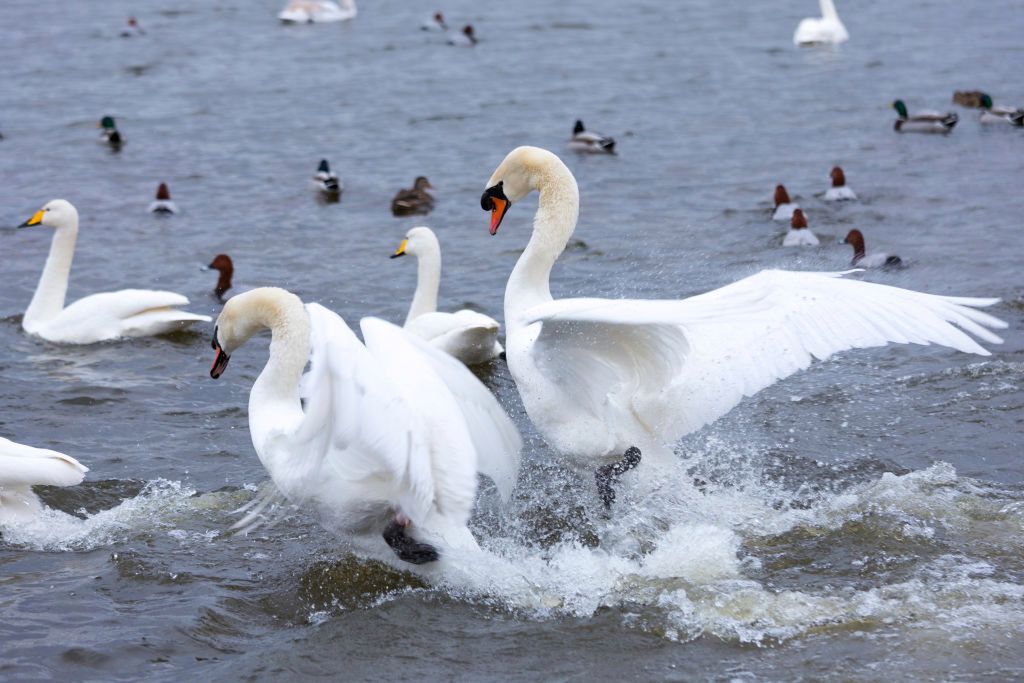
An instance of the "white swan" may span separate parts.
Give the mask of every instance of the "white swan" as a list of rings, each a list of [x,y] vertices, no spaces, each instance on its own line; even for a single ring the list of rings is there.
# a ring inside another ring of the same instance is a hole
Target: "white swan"
[[[195,314],[173,308],[188,304],[188,298],[174,292],[130,289],[91,295],[78,300],[65,308],[65,299],[78,231],[78,212],[70,202],[58,199],[49,202],[19,227],[40,225],[55,228],[48,258],[34,295],[22,320],[23,330],[52,342],[78,344],[86,344],[123,337],[137,337],[161,334],[181,329],[198,321],[210,322],[209,316]]]
[[[805,217],[801,209],[796,209],[793,213],[790,229],[785,236],[783,242],[783,246],[819,246],[819,240],[809,228]]]
[[[279,20],[286,23],[323,23],[350,20],[357,16],[357,9],[355,0],[340,0],[340,3],[329,0],[291,0],[288,4],[278,15]]]
[[[52,450],[36,448],[16,443],[0,437],[0,524],[6,524],[36,517],[44,507],[30,487],[34,485],[71,486],[80,483],[88,469],[72,457]]]
[[[837,201],[856,200],[857,196],[851,188],[847,186],[844,172],[841,167],[835,165],[830,172],[830,178],[833,185],[825,192],[824,201]]]
[[[793,43],[800,46],[819,44],[836,44],[845,42],[849,39],[849,35],[838,15],[832,0],[819,0],[820,9],[822,14],[822,18],[805,18],[799,24],[794,34]]]
[[[969,353],[989,354],[962,329],[994,344],[1002,341],[985,327],[1002,328],[1007,324],[971,307],[992,305],[999,299],[958,298],[933,295],[841,278],[841,274],[764,271],[720,289],[682,300],[553,299],[548,285],[551,269],[575,229],[579,205],[578,185],[568,168],[551,151],[521,146],[508,154],[488,181],[480,204],[491,213],[490,233],[495,235],[510,205],[536,190],[540,195],[532,236],[510,275],[504,297],[507,362],[529,416],[547,441],[556,449],[586,465],[627,452],[622,461],[598,469],[598,484],[607,505],[614,496],[609,483],[639,460],[638,447],[646,458],[665,463],[672,457],[671,444],[725,414],[741,400],[818,360],[845,349],[880,346],[890,342],[946,345]]]
[[[391,259],[409,254],[418,257],[417,287],[404,324],[404,328],[468,365],[486,362],[500,355],[503,350],[497,339],[500,323],[485,315],[466,309],[451,313],[436,311],[441,272],[441,255],[438,241],[433,231],[429,227],[421,226],[410,229]]]
[[[304,305],[297,296],[279,288],[261,288],[229,298],[217,321],[213,342],[216,355],[210,375],[217,379],[228,365],[229,355],[261,329],[270,328],[272,335],[268,362],[250,390],[249,423],[253,446],[279,491],[294,502],[313,508],[327,528],[382,550],[381,535],[402,560],[418,564],[437,560],[438,548],[477,548],[466,525],[473,505],[478,471],[490,476],[507,499],[517,475],[520,441],[516,429],[490,392],[460,363],[389,323],[368,317],[361,321],[365,347],[339,316],[316,304]],[[308,361],[311,370],[302,375]]]

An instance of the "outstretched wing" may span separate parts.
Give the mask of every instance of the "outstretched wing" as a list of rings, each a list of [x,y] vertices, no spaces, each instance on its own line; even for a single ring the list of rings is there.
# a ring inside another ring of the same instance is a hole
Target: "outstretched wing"
[[[401,362],[405,367],[410,390],[424,391],[425,387],[418,385],[417,374],[430,371],[441,381],[451,395],[464,421],[477,457],[472,477],[477,469],[494,481],[503,499],[508,500],[517,478],[520,460],[521,439],[515,426],[492,393],[459,361],[400,328],[377,318],[363,318],[360,324],[368,349],[383,362]]]
[[[70,486],[80,483],[88,469],[75,459],[57,451],[32,447],[16,443],[4,438],[0,438],[0,487],[8,486],[12,487],[37,485]]]
[[[805,367],[815,358],[821,360],[846,349],[882,346],[889,343],[939,344],[972,354],[989,355],[970,335],[994,344],[1003,341],[986,328],[1006,328],[1006,323],[975,308],[995,304],[999,299],[945,297],[840,277],[846,273],[809,273],[764,271],[720,289],[680,301],[568,299],[538,305],[527,312],[525,323],[542,323],[533,357],[564,390],[600,418],[602,411],[627,410],[652,433],[669,440],[695,430],[725,414],[744,398]]]

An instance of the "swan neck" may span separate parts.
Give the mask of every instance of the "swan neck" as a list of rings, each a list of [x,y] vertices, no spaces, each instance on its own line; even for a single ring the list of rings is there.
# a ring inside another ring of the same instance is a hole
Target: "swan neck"
[[[578,219],[579,203],[578,187],[572,175],[564,165],[560,163],[555,167],[550,167],[537,183],[540,194],[532,235],[526,248],[518,260],[508,281],[505,298],[505,320],[513,319],[533,306],[552,300],[549,283],[551,269],[572,235]]]
[[[439,248],[425,248],[422,253],[415,254],[418,260],[417,285],[405,323],[406,326],[422,314],[436,312],[437,307],[441,270],[441,256]]]
[[[291,417],[290,411],[297,410],[301,413],[301,404],[299,394],[299,383],[310,354],[310,322],[304,307],[297,300],[293,305],[285,304],[268,308],[264,316],[257,321],[270,329],[272,336],[267,364],[254,384],[250,396],[250,424],[259,423],[265,425],[278,424]]]
[[[819,0],[820,7],[823,18],[838,20],[838,13],[832,0]]]
[[[23,326],[27,330],[56,318],[63,311],[78,232],[78,216],[71,216],[66,224],[55,228],[48,257],[33,297],[23,317]]]

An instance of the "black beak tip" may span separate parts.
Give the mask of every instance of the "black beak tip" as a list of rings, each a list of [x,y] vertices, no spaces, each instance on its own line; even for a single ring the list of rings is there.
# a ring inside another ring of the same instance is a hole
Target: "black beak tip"
[[[392,259],[395,259],[401,257],[405,255],[404,253],[398,253],[394,254],[393,254],[388,258]]]

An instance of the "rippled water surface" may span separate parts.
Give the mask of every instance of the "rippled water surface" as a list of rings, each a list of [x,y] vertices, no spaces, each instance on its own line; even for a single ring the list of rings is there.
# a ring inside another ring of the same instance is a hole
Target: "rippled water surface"
[[[1023,106],[1024,7],[1018,2],[866,1],[839,7],[853,40],[837,49],[794,49],[791,31],[815,2],[481,3],[453,0],[441,7],[453,25],[473,21],[482,42],[474,49],[455,49],[417,27],[435,6],[365,0],[355,22],[283,28],[275,1],[159,0],[149,3],[6,0],[0,8],[0,255],[0,436],[73,454],[92,469],[83,486],[39,492],[54,510],[36,526],[0,529],[0,679],[253,680],[330,676],[346,680],[1007,679],[1024,676],[1024,342],[1024,293],[1021,284],[1024,130],[981,127],[968,109],[951,137],[896,136],[889,102],[901,96],[912,109],[948,107],[953,89],[986,89],[1000,102]],[[442,306],[474,305],[500,319],[504,281],[527,238],[535,198],[514,206],[497,238],[489,238],[478,195],[502,156],[521,143],[561,152],[581,185],[581,216],[576,239],[551,276],[554,295],[677,297],[719,286],[763,268],[842,270],[852,254],[834,240],[859,226],[871,247],[901,254],[909,268],[857,277],[944,294],[1000,296],[994,312],[1011,326],[988,359],[933,348],[899,347],[843,354],[766,390],[679,445],[680,470],[648,499],[626,492],[612,519],[601,518],[592,481],[563,468],[528,423],[503,362],[480,370],[525,434],[524,468],[512,504],[503,510],[485,486],[472,527],[492,558],[439,580],[353,557],[302,511],[244,538],[226,532],[265,475],[251,447],[246,418],[247,392],[266,358],[266,340],[243,348],[219,383],[208,379],[210,329],[164,338],[74,348],[29,339],[19,325],[49,248],[47,231],[12,229],[51,197],[71,199],[83,217],[69,297],[130,286],[164,287],[190,295],[195,310],[216,315],[211,274],[199,268],[220,251],[234,256],[238,286],[281,285],[354,321],[367,314],[401,321],[415,284],[412,262],[387,258],[415,219],[395,219],[387,211],[391,195],[423,173],[436,186],[437,208],[425,221],[439,233],[445,257]],[[817,250],[784,250],[767,202],[777,182],[785,182],[823,241]],[[577,157],[563,148],[575,118],[620,140],[617,157]],[[308,181],[320,157],[329,157],[346,186],[341,204],[319,204]],[[829,168],[840,162],[862,202],[824,205]],[[95,121],[114,114],[128,142],[118,155],[96,144]],[[183,212],[166,220],[145,213],[160,180],[166,180]],[[148,34],[123,40],[118,31],[133,12]]]

